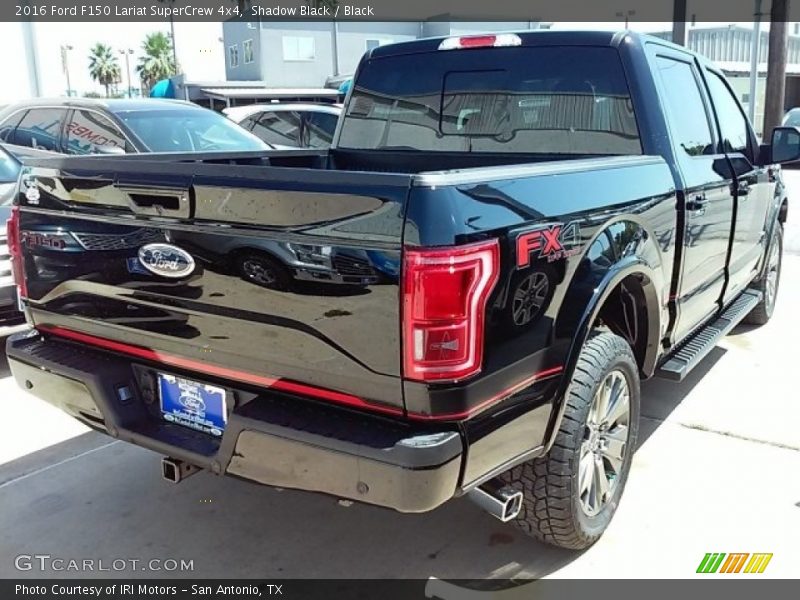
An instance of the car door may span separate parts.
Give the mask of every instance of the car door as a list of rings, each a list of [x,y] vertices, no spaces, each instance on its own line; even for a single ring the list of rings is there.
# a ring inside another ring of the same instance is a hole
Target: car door
[[[61,135],[68,111],[64,108],[52,107],[31,108],[21,120],[16,127],[9,142],[17,145],[55,152],[61,152]]]
[[[704,70],[704,77],[714,109],[721,148],[728,158],[734,178],[732,189],[734,197],[735,216],[731,238],[730,256],[728,265],[729,279],[723,298],[725,303],[731,300],[749,284],[756,275],[760,257],[765,253],[766,235],[766,219],[768,208],[775,186],[767,166],[755,166],[755,155],[757,151],[756,137],[738,101],[721,73],[706,66]]]
[[[296,111],[280,110],[262,112],[254,125],[251,132],[262,140],[272,145],[287,147],[301,147],[301,117]]]
[[[719,152],[710,108],[695,59],[690,55],[657,45],[653,60],[663,108],[666,117],[683,186],[682,193],[678,194],[678,224],[682,229],[683,238],[676,295],[676,318],[673,330],[673,341],[677,342],[684,338],[718,309],[726,283],[729,240],[734,210],[734,199],[731,192],[732,176],[726,155]]]

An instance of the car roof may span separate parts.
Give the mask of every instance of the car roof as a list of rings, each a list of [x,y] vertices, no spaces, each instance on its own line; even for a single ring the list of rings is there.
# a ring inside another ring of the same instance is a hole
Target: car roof
[[[342,104],[316,103],[265,103],[231,107],[227,109],[223,109],[223,113],[233,119],[244,119],[258,112],[296,111],[315,112],[321,112],[334,115],[340,115],[342,108]]]
[[[181,100],[157,98],[123,98],[119,99],[101,98],[75,98],[58,97],[54,98],[36,98],[6,106],[0,113],[7,114],[21,110],[43,107],[85,108],[104,109],[113,113],[156,109],[161,110],[195,108],[203,110],[203,108],[193,103]]]
[[[606,46],[619,47],[625,39],[640,44],[646,41],[656,42],[662,45],[676,48],[693,55],[697,54],[685,47],[676,45],[661,37],[621,29],[612,31],[596,30],[527,30],[494,32],[490,30],[460,35],[440,36],[413,40],[379,46],[368,51],[364,58],[378,58],[436,51],[443,40],[450,38],[469,37],[476,35],[493,35],[514,34],[518,36],[523,47],[546,46]]]

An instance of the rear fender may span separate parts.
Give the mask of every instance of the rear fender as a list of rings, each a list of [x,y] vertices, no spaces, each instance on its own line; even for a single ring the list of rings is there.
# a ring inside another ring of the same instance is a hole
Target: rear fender
[[[605,302],[618,286],[628,277],[635,277],[640,287],[646,308],[647,335],[641,366],[642,375],[647,378],[654,372],[658,358],[663,324],[669,319],[663,313],[668,298],[659,299],[659,290],[666,294],[669,288],[657,241],[640,223],[630,220],[622,220],[607,226],[593,239],[572,277],[556,320],[555,335],[557,339],[569,338],[568,352],[564,364],[564,373],[553,401],[553,409],[545,438],[545,451],[551,447],[563,416],[564,402],[580,353]],[[612,260],[603,260],[613,255]]]

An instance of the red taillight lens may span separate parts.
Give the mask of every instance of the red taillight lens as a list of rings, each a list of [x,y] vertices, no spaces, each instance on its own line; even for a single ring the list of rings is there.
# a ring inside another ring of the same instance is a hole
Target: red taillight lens
[[[488,298],[499,277],[499,245],[497,240],[469,245],[440,249],[406,250],[403,277],[404,374],[406,378],[424,381],[460,380],[479,372],[482,364],[484,340],[484,318]]]
[[[11,262],[13,279],[17,286],[21,298],[27,298],[27,289],[24,274],[21,242],[19,222],[19,207],[13,206],[11,216],[6,222],[7,236],[7,241]]]

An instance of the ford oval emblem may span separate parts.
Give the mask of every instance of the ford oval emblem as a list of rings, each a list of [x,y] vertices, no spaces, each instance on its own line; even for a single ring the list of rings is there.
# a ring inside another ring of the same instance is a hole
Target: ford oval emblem
[[[195,261],[189,253],[178,247],[162,243],[155,243],[142,246],[138,252],[139,260],[146,269],[154,274],[169,278],[182,278],[192,273],[195,268]]]

